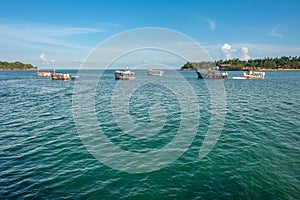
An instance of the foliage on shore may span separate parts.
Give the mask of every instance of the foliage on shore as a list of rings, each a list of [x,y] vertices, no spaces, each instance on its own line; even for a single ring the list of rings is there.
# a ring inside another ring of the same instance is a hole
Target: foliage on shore
[[[283,56],[280,58],[273,58],[255,59],[251,59],[247,61],[243,61],[238,59],[225,60],[221,60],[213,62],[192,62],[194,63],[187,62],[182,68],[181,66],[181,70],[196,70],[200,68],[209,68],[215,66],[219,66],[221,71],[222,70],[247,70],[252,69],[256,70],[265,69],[274,70],[283,69],[281,70],[290,69],[300,69],[300,57],[294,56],[296,57],[290,57]]]
[[[34,70],[37,68],[30,64],[26,64],[19,62],[11,62],[11,63],[4,61],[5,62],[0,61],[0,70]]]

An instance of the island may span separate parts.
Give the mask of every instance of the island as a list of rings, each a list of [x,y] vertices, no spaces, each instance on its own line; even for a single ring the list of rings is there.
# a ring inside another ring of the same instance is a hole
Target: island
[[[26,64],[19,62],[9,62],[11,63],[4,61],[5,62],[0,61],[0,70],[36,70],[37,68],[30,64]]]
[[[211,68],[215,66],[219,66],[219,70],[232,71],[258,70],[265,70],[263,71],[270,70],[278,71],[283,70],[300,70],[300,57],[283,56],[279,58],[271,58],[255,59],[251,59],[247,61],[237,59],[223,60],[216,61],[212,62],[188,62],[181,67],[181,70],[195,70],[203,68],[204,69]]]

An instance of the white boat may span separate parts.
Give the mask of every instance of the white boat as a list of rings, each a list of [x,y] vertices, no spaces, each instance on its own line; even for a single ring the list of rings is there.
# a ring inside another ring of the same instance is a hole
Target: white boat
[[[163,76],[164,72],[163,70],[153,70],[151,69],[147,71],[147,74],[150,75],[159,76]]]
[[[48,71],[38,69],[37,72],[37,76],[42,77],[51,77],[55,76],[55,70],[52,72],[48,70]]]
[[[243,80],[244,79],[248,79],[244,77],[232,77],[232,79]]]
[[[127,68],[124,70],[116,70],[115,73],[115,79],[118,80],[134,80],[135,78],[135,73],[131,71]]]
[[[249,70],[251,71],[244,72],[244,77],[247,78],[264,78],[265,76],[265,72],[259,72],[253,71]]]
[[[75,75],[71,75],[70,78],[73,80],[79,78],[80,76]]]

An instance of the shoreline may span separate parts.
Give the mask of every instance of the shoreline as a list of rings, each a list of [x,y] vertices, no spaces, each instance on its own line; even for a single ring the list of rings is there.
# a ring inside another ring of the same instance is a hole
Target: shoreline
[[[300,69],[257,69],[255,70],[251,70],[254,71],[275,71],[273,72],[278,71],[288,71],[286,72],[291,71],[300,71]],[[198,69],[178,69],[181,71],[195,71]],[[218,70],[221,71],[249,71],[247,70]]]
[[[253,70],[256,71],[300,71],[300,69],[260,69],[258,70]]]
[[[24,70],[22,71],[33,70],[38,70],[34,68],[28,68],[22,69],[14,68],[12,69],[0,69],[0,71],[21,71]]]

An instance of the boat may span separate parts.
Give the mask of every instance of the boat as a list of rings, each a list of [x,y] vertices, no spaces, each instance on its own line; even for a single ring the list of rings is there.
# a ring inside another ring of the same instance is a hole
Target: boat
[[[153,70],[151,69],[147,71],[147,74],[150,75],[159,76],[163,76],[164,72],[163,70]]]
[[[72,75],[70,76],[71,80],[74,80],[80,77],[81,76],[76,75]]]
[[[115,79],[118,80],[134,80],[135,78],[135,73],[131,71],[127,68],[124,70],[116,70],[115,73]]]
[[[71,78],[69,74],[67,73],[56,73],[55,76],[52,77],[52,80],[70,80]]]
[[[228,77],[228,73],[226,72],[222,72],[222,73],[218,71],[219,67],[217,66],[212,68],[206,69],[200,69],[196,70],[197,74],[199,79],[227,79]]]
[[[244,77],[249,79],[250,78],[264,78],[265,76],[265,72],[258,72],[250,70],[251,71],[244,72]]]
[[[55,70],[52,72],[48,70],[49,71],[41,70],[38,69],[37,72],[37,76],[42,77],[51,77],[55,76],[56,72],[55,74]]]

